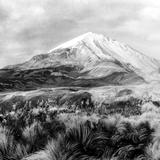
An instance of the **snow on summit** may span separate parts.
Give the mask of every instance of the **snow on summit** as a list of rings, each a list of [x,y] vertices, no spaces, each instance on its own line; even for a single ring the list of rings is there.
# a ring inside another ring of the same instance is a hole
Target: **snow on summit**
[[[69,40],[69,41],[62,44],[58,46],[50,51],[51,52],[57,49],[62,48],[70,47],[75,45],[79,43],[80,41],[88,39],[89,40],[91,41],[95,38],[93,37],[97,35],[91,32],[88,32],[75,38],[71,40]]]

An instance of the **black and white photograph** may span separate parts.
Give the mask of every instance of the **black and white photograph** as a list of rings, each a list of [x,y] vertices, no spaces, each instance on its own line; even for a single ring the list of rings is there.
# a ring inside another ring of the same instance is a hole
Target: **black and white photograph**
[[[160,160],[160,0],[0,0],[0,160]]]

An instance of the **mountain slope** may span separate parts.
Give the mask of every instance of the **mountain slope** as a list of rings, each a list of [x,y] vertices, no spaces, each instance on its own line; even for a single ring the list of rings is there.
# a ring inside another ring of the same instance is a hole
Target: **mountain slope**
[[[150,81],[152,79],[159,79],[159,71],[160,63],[156,60],[148,57],[133,49],[127,45],[118,42],[109,38],[104,37],[104,36],[89,32],[63,44],[55,48],[46,54],[37,55],[28,61],[24,63],[16,65],[8,66],[1,70],[0,71],[0,87],[2,91],[7,90],[30,90],[45,87],[70,86],[90,87],[97,86],[102,86],[114,84],[115,85],[121,85],[137,83],[142,83],[146,81]]]

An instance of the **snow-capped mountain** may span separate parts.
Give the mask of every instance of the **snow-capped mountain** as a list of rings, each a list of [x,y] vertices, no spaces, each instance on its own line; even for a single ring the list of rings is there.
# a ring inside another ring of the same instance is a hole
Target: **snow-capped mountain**
[[[9,66],[5,67],[0,73],[6,76],[8,75],[13,78],[11,78],[11,82],[9,84],[13,83],[13,79],[18,78],[19,83],[14,85],[22,86],[20,84],[27,83],[27,85],[32,88],[32,85],[40,87],[41,86],[47,87],[45,85],[54,86],[98,86],[114,84],[117,85],[132,83],[140,83],[145,82],[159,78],[159,73],[160,63],[156,60],[145,55],[133,49],[127,45],[111,39],[102,35],[97,34],[89,32],[65,43],[56,47],[47,53],[35,56],[27,62],[21,64]],[[10,70],[14,70],[15,74],[11,74]],[[26,81],[26,76],[29,81],[29,85]]]
[[[76,65],[84,67],[84,70],[95,69],[96,69],[97,64],[99,64],[100,68],[105,68],[109,65],[110,66],[108,71],[112,68],[117,69],[115,65],[119,65],[115,63],[121,63],[121,65],[125,65],[121,68],[125,67],[131,69],[136,70],[140,72],[148,74],[151,73],[158,71],[160,67],[160,63],[156,60],[145,55],[133,49],[127,45],[111,39],[112,38],[105,37],[102,35],[97,34],[89,32],[65,43],[57,47],[52,50],[47,54],[43,54],[35,56],[30,60],[22,64],[8,67],[6,68],[12,68],[27,69],[44,68],[57,65],[67,64]],[[112,63],[112,65],[109,64]]]

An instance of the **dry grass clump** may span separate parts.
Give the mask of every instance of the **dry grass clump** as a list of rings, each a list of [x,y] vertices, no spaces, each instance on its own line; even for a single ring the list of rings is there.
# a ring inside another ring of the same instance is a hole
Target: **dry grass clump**
[[[47,146],[45,150],[50,156],[49,160],[55,159],[56,160],[60,159],[61,160],[100,160],[100,159],[104,160],[108,159],[129,160],[140,158],[146,159],[151,156],[147,153],[147,147],[151,143],[153,130],[150,126],[148,122],[141,123],[137,125],[132,125],[131,123],[123,121],[120,122],[115,119],[113,122],[105,120],[101,120],[97,123],[89,121],[84,122],[86,123],[81,123],[77,126],[69,129],[63,137],[59,140],[55,142],[53,141]]]
[[[27,152],[26,149],[23,144],[16,143],[16,142],[13,136],[9,130],[5,128],[1,127],[0,130],[0,159],[3,160],[21,160],[26,154],[27,156]]]

